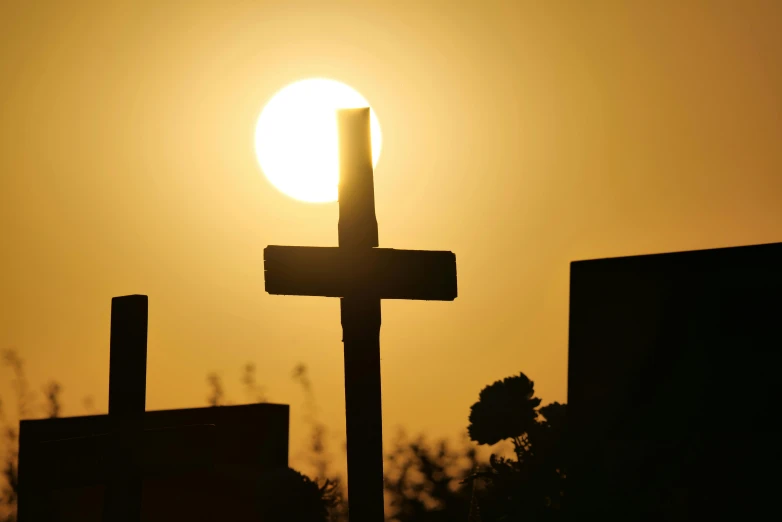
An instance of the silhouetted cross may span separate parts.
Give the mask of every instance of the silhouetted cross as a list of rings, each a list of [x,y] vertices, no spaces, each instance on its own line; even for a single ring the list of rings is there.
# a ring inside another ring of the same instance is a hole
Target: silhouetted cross
[[[456,268],[455,256],[452,252],[378,249],[378,229],[375,213],[369,108],[338,110],[340,161],[338,247],[306,247],[268,246],[264,251],[266,291],[271,294],[336,297],[341,298],[344,353],[347,446],[350,519],[357,522],[382,522],[384,518],[382,428],[379,337],[381,320],[380,299],[436,300],[451,301],[457,297]]]
[[[52,483],[51,487],[74,484],[59,484],[61,473],[57,470],[48,475],[45,471],[49,456],[65,452],[81,458],[80,468],[69,471],[73,482],[85,484],[101,482],[107,485],[103,507],[103,520],[107,522],[138,522],[141,516],[143,476],[211,469],[213,465],[215,441],[215,425],[184,426],[144,431],[147,348],[148,298],[144,295],[113,297],[111,311],[109,388],[109,433],[75,438],[47,441],[40,444],[34,455],[26,458],[36,460],[32,466],[38,476],[21,479],[40,483]],[[98,461],[85,458],[88,454]]]

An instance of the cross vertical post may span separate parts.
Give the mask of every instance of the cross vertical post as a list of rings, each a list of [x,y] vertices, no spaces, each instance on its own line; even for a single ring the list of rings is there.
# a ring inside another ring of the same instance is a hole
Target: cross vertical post
[[[384,517],[381,380],[379,338],[381,322],[381,308],[380,299],[371,295],[363,296],[359,292],[354,296],[340,298],[341,320],[343,331],[348,479],[350,519],[354,521],[382,521]],[[369,109],[350,109],[338,111],[340,173],[339,192],[339,247],[353,251],[368,250],[379,246],[377,221],[375,211]]]
[[[349,503],[350,519],[355,522],[382,522],[384,518],[381,384],[379,338],[381,322],[381,299],[452,301],[457,297],[456,255],[446,251],[422,251],[379,248],[378,231],[375,209],[369,108],[341,110],[337,112],[340,160],[338,247],[309,247],[269,245],[264,251],[265,288],[270,294],[308,296],[339,297],[343,330]]]
[[[107,522],[138,522],[141,516],[142,494],[142,480],[140,466],[140,449],[145,407],[148,315],[148,297],[144,295],[131,295],[112,298],[110,342],[109,415],[112,436],[116,444],[111,456],[110,476],[105,498],[103,520]]]

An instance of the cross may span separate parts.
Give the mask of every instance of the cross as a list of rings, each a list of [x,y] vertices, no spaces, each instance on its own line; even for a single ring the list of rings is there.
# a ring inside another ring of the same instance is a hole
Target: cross
[[[103,482],[107,485],[103,506],[103,521],[108,522],[138,522],[141,516],[142,496],[142,480],[145,475],[160,475],[172,470],[176,472],[209,470],[212,466],[215,437],[215,425],[199,425],[150,430],[144,430],[147,348],[148,298],[144,295],[113,297],[111,311],[109,389],[109,433],[82,437],[42,442],[32,456],[20,454],[20,458],[31,459],[32,472],[26,471],[20,476],[21,494],[25,493],[29,482],[35,487],[52,488]],[[59,467],[68,469],[50,469],[46,464],[53,461],[66,462],[73,464]],[[153,462],[144,463],[144,453],[154,455]],[[66,454],[66,459],[54,458]]]
[[[336,297],[340,298],[344,353],[347,449],[350,519],[357,522],[382,522],[384,518],[381,392],[379,335],[381,322],[381,299],[433,300],[452,301],[457,297],[456,266],[455,256],[452,252],[379,249],[378,228],[375,213],[369,108],[341,110],[337,112],[340,161],[338,247],[267,246],[264,252],[265,288],[269,294]]]

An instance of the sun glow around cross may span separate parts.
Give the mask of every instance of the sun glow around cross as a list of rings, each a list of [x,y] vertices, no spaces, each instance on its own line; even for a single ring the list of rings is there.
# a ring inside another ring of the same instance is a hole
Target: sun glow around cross
[[[266,105],[259,116],[255,133],[255,149],[259,164],[266,177],[278,190],[295,199],[307,202],[320,203],[336,201],[338,194],[339,170],[337,118],[336,110],[340,109],[370,107],[370,126],[373,167],[377,164],[382,144],[382,139],[379,122],[374,111],[364,97],[354,89],[342,83],[328,79],[317,78],[299,81],[289,85],[277,92]]]

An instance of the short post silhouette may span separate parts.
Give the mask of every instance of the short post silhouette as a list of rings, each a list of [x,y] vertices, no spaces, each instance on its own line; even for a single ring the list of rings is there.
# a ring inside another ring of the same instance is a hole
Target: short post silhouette
[[[20,446],[20,465],[23,459],[27,464],[20,467],[20,506],[23,495],[40,489],[42,483],[54,488],[61,482],[64,470],[45,471],[45,464],[64,454],[74,456],[73,467],[68,471],[73,484],[93,484],[96,471],[102,483],[106,485],[102,518],[105,522],[137,522],[141,519],[145,455],[155,455],[152,474],[211,469],[213,465],[216,429],[212,424],[198,424],[151,430],[144,430],[147,349],[148,297],[144,295],[130,295],[112,298],[111,314],[109,388],[109,433],[92,433],[88,435],[40,442],[30,455]],[[34,506],[25,502],[32,512],[19,515],[21,520],[37,520],[51,517],[47,506]],[[25,470],[30,466],[38,472],[31,474]],[[24,426],[21,435],[25,436]]]
[[[355,522],[382,522],[384,517],[381,385],[379,336],[381,321],[380,299],[453,300],[457,297],[456,263],[454,253],[446,252],[380,249],[375,211],[369,108],[338,110],[340,174],[339,201],[338,247],[304,247],[268,246],[265,250],[265,288],[270,294],[336,297],[341,298],[341,319],[343,328],[349,504],[350,519]]]
[[[140,520],[142,499],[142,480],[139,463],[140,446],[145,408],[147,345],[148,317],[148,297],[144,295],[130,295],[112,298],[110,344],[109,417],[115,444],[104,506],[104,521],[136,522]]]

